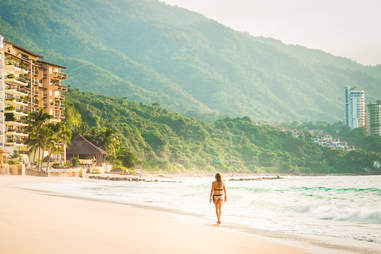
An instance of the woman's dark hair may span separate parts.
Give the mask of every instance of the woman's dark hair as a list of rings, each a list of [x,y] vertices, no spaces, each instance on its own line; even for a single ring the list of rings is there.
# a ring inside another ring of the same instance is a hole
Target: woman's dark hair
[[[217,182],[218,185],[220,186],[222,183],[222,177],[220,173],[217,173],[215,176],[215,178]]]

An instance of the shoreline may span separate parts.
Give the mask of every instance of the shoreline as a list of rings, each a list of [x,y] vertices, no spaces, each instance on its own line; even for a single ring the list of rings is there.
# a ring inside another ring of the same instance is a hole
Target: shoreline
[[[244,224],[225,222],[221,225],[218,226],[212,223],[205,222],[205,218],[200,218],[200,215],[195,213],[185,211],[178,209],[161,207],[152,205],[147,205],[102,199],[98,198],[84,197],[57,193],[52,191],[41,190],[28,188],[16,187],[31,192],[36,192],[47,196],[88,201],[120,205],[130,207],[164,213],[177,216],[184,216],[191,217],[199,223],[210,226],[216,226],[220,229],[242,234],[247,234],[251,236],[280,244],[297,248],[297,249],[307,251],[304,253],[313,254],[330,253],[334,254],[339,253],[357,253],[378,254],[381,250],[375,249],[370,246],[367,246],[367,243],[359,241],[357,245],[364,245],[360,246],[351,245],[343,239],[331,237],[322,237],[304,236],[296,234],[262,229],[254,228]]]
[[[255,228],[242,224],[228,222],[224,222],[219,228],[230,231],[246,234],[263,239],[276,242],[308,251],[307,253],[313,254],[330,253],[334,254],[339,253],[361,253],[378,254],[381,250],[372,248],[374,246],[368,246],[366,242],[358,241],[356,246],[340,238],[318,236],[303,236],[299,234],[289,233]],[[204,219],[198,214],[181,210],[180,209],[168,208],[152,205],[147,205],[110,200],[98,198],[77,196],[57,193],[52,191],[25,188],[19,187],[29,191],[41,193],[49,196],[98,202],[122,205],[129,207],[133,207],[141,209],[145,209],[154,211],[167,213],[173,215],[187,216],[198,220],[199,223],[207,224]]]
[[[356,253],[380,253],[381,249],[362,241],[348,241],[340,238],[300,235],[294,233],[268,230],[254,228],[243,224],[232,223],[226,222],[219,229],[240,234],[246,234],[252,237],[266,240],[274,243],[278,243],[282,245],[295,247],[296,249],[306,251],[305,253],[325,253],[329,254]],[[66,178],[45,178],[27,177],[26,182],[18,184],[11,188],[18,188],[30,192],[49,197],[60,198],[111,204],[112,205],[120,205],[126,207],[126,209],[133,208],[168,214],[173,217],[184,217],[186,221],[193,220],[197,224],[201,226],[216,226],[210,223],[210,219],[195,213],[183,211],[179,209],[166,208],[153,205],[130,203],[99,198],[79,196],[68,194],[62,194],[52,191],[48,191],[22,187],[19,185],[38,182],[57,182],[70,179]],[[75,179],[71,178],[70,181],[82,182],[95,181],[90,179],[77,178]],[[1,184],[1,176],[0,181]]]
[[[182,222],[177,218],[166,211],[160,211],[100,200],[81,199],[71,196],[64,197],[42,191],[31,191],[15,186],[25,184],[39,182],[56,182],[63,179],[51,178],[38,178],[11,176],[5,177],[1,176],[0,181],[0,191],[5,194],[0,201],[0,253],[40,253],[103,253],[107,252],[120,253],[205,253],[211,251],[217,251],[221,253],[269,253],[300,254],[309,252],[283,244],[251,235],[225,230],[214,225],[199,223],[192,221]],[[223,244],[218,244],[223,239]]]

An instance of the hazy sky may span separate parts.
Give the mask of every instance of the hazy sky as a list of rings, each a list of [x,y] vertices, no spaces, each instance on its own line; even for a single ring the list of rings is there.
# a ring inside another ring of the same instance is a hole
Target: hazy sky
[[[364,64],[381,64],[381,0],[161,0],[164,2],[193,10],[232,28],[236,30],[247,32],[253,35],[271,37],[281,40],[286,43],[303,45],[312,48],[322,49],[335,55],[347,57]]]

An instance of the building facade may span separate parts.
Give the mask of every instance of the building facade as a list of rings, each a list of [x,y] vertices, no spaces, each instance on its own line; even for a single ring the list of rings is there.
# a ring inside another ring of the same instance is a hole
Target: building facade
[[[0,148],[4,148],[5,140],[5,132],[4,111],[5,95],[4,91],[5,87],[4,80],[4,67],[5,63],[4,58],[5,58],[4,53],[4,39],[0,34]]]
[[[345,90],[345,96],[346,118],[346,125],[352,128],[352,129],[357,128],[364,127],[366,126],[365,115],[365,94],[363,90],[354,90],[356,89],[350,87],[346,87]]]
[[[3,109],[0,113],[0,117],[3,130],[3,141],[2,146],[10,152],[16,151],[26,151],[25,139],[28,137],[24,132],[24,127],[26,126],[25,119],[28,113],[38,111],[41,109],[52,116],[51,122],[59,122],[64,119],[64,93],[68,89],[60,81],[67,79],[67,74],[61,72],[65,67],[61,66],[41,60],[42,56],[38,55],[15,44],[1,40],[0,51],[2,56],[0,64],[0,73],[3,77],[0,82],[0,110]]]
[[[368,111],[368,134],[371,136],[381,136],[381,100],[380,100],[375,103],[372,103],[367,105]]]

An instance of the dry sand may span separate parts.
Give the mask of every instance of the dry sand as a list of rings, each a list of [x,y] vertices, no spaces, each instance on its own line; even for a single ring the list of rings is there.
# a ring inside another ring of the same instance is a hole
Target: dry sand
[[[46,181],[58,181],[63,179],[43,178],[20,176],[0,176],[0,254],[34,253],[38,254],[83,253],[137,253],[181,253],[204,254],[209,253],[260,254],[264,253],[283,254],[297,254],[306,252],[258,238],[247,234],[225,230],[216,226],[193,223],[183,223],[169,214],[162,212],[119,204],[100,202],[48,195],[47,193],[26,190],[13,186],[17,184]]]

